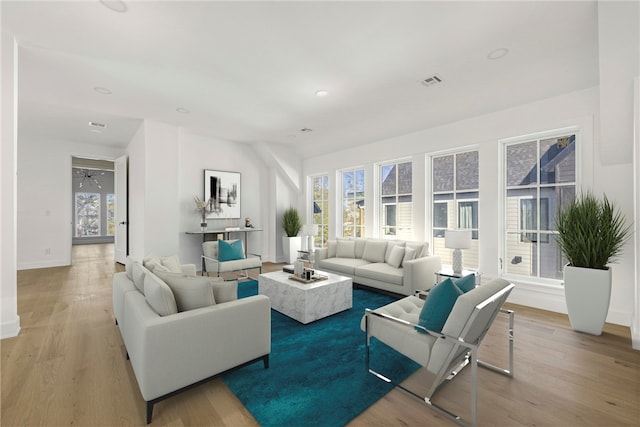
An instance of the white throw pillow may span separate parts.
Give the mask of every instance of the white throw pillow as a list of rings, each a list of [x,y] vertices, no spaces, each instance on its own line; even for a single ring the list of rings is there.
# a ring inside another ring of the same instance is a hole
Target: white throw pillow
[[[365,246],[363,254],[361,259],[374,263],[380,263],[385,262],[385,255],[387,248],[387,241],[367,240]]]
[[[415,258],[420,258],[427,255],[428,253],[428,248],[427,243],[423,242],[407,242],[406,245],[407,248],[411,248],[415,250],[416,251],[415,256]]]
[[[181,312],[214,305],[216,301],[214,298],[214,293],[208,277],[188,277],[179,273],[156,272],[155,274],[167,284],[171,290],[174,296],[178,312]]]
[[[387,262],[390,266],[397,268],[401,266],[405,253],[405,249],[401,246],[397,245],[392,248],[389,258]]]
[[[133,265],[135,261],[131,256],[127,256],[125,260],[125,269],[126,275],[129,280],[133,281]]]
[[[355,258],[355,242],[351,240],[338,240],[336,250],[336,257],[341,258]]]
[[[399,246],[403,248],[405,247],[405,242],[391,241],[389,241],[388,244],[384,258],[384,262],[388,262],[392,250],[395,246]]]
[[[404,257],[402,261],[403,265],[406,261],[408,261],[412,260],[416,258],[416,249],[408,247],[406,247],[405,250]]]
[[[144,279],[144,291],[146,300],[152,308],[158,315],[163,316],[174,314],[178,312],[174,295],[168,285],[151,272],[149,272]]]
[[[182,270],[179,259],[177,255],[161,258],[161,262],[162,266],[166,267],[170,272],[176,273],[180,273],[183,271]]]
[[[223,303],[231,301],[237,300],[237,290],[238,286],[237,281],[225,281],[221,278],[210,278],[211,286],[213,290],[215,300],[217,304]]]
[[[132,273],[133,282],[136,288],[143,294],[145,293],[144,288],[144,280],[147,273],[149,273],[149,270],[145,268],[142,264],[138,262],[134,262],[131,267]]]

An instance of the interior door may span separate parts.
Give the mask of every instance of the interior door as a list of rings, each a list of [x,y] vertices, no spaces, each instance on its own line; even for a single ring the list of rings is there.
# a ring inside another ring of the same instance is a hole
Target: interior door
[[[114,239],[114,243],[115,261],[124,265],[128,252],[128,211],[127,207],[128,195],[128,182],[127,178],[128,174],[127,168],[128,164],[128,160],[127,156],[123,156],[115,160],[114,165],[114,177],[115,195],[116,203],[115,207],[116,229]]]

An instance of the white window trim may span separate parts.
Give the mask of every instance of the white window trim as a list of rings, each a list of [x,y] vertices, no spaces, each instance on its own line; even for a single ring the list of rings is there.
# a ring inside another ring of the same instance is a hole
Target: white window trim
[[[313,224],[314,216],[313,210],[312,208],[314,200],[313,187],[313,183],[316,178],[323,177],[327,177],[328,185],[328,189],[329,193],[327,197],[327,201],[329,202],[329,209],[331,212],[331,178],[329,173],[319,173],[307,176],[307,197],[305,210],[306,220],[302,224]],[[327,217],[328,223],[324,224],[329,228],[328,233],[328,241],[331,236],[331,225],[330,227],[331,218],[330,211]],[[323,243],[327,243],[325,242],[316,242],[316,244]]]
[[[563,289],[563,280],[537,277],[525,276],[507,273],[505,268],[506,258],[505,252],[506,248],[506,225],[505,221],[506,197],[506,184],[505,151],[507,146],[530,141],[562,136],[568,133],[575,134],[576,140],[576,150],[575,173],[576,191],[579,191],[584,185],[582,178],[583,151],[584,149],[582,127],[579,125],[575,125],[551,130],[528,134],[499,140],[498,159],[498,167],[499,171],[498,176],[498,234],[497,238],[498,246],[498,275],[506,280],[519,283],[547,287],[553,289]]]

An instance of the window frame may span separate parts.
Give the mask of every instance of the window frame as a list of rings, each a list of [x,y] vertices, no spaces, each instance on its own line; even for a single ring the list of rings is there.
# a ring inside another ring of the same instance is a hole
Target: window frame
[[[308,177],[309,181],[309,186],[310,204],[311,208],[309,214],[311,220],[311,224],[318,224],[318,233],[315,237],[314,241],[316,247],[324,247],[329,239],[329,230],[331,202],[330,189],[331,184],[329,174],[322,173],[322,174],[311,175]],[[318,179],[326,180],[326,185],[324,189],[326,190],[326,198],[322,197],[319,199],[315,199],[315,180]],[[320,200],[320,206],[322,210],[319,214],[314,213],[314,205],[318,200]],[[317,223],[318,214],[321,221]]]
[[[406,158],[398,159],[381,162],[375,164],[375,204],[376,206],[375,225],[376,234],[378,238],[394,240],[397,239],[404,239],[397,234],[401,229],[403,233],[408,232],[412,237],[415,226],[413,225],[414,215],[414,183],[413,172],[414,162],[413,158],[408,157]],[[383,195],[383,168],[389,166],[396,166],[396,177],[398,174],[399,165],[408,163],[411,164],[411,193],[399,193],[399,180],[396,179],[395,191],[394,195]],[[408,196],[411,197],[411,222],[409,227],[398,227],[398,207],[399,203],[408,203],[399,200]],[[383,223],[385,216],[384,211],[391,205],[396,206],[395,211],[396,225],[392,227],[396,233],[387,235],[388,228],[392,228]],[[382,199],[386,197],[395,197],[395,203],[384,203]]]
[[[351,224],[346,224],[344,220],[345,214],[345,201],[352,201],[354,205],[357,209],[357,202],[359,199],[354,191],[353,197],[345,199],[344,190],[344,180],[345,174],[353,173],[354,177],[354,186],[357,185],[357,175],[360,171],[362,174],[362,199],[365,203],[366,207],[366,196],[365,192],[366,188],[366,171],[364,167],[356,167],[352,168],[349,168],[338,171],[340,184],[339,188],[340,194],[340,204],[339,227],[341,231],[341,236],[345,238],[345,230],[348,226],[352,227],[353,235],[347,237],[365,237],[366,228],[365,221],[365,210],[363,207],[361,214],[361,226],[356,223],[356,217],[354,214],[354,222]],[[356,228],[361,228],[361,235],[357,236]]]

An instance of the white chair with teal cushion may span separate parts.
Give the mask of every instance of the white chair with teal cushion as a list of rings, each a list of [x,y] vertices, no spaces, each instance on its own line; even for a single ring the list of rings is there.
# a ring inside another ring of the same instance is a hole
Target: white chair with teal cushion
[[[361,326],[366,333],[366,365],[369,372],[386,382],[391,383],[425,403],[445,416],[462,425],[477,425],[477,365],[483,366],[508,376],[513,377],[513,311],[501,308],[515,285],[501,279],[496,279],[477,287],[466,282],[448,279],[432,287],[425,301],[416,296],[409,296],[375,310],[366,309]],[[420,395],[398,384],[388,377],[371,369],[372,352],[370,346],[373,337],[419,364],[425,369],[427,385],[425,395]],[[432,402],[433,396],[447,380],[453,379],[460,369],[471,364],[471,397],[470,422],[460,417]],[[509,314],[509,328],[507,336],[509,344],[509,369],[500,368],[478,360],[478,348],[497,315],[501,311]]]
[[[242,277],[248,277],[247,270],[252,269],[258,269],[261,274],[262,263],[260,255],[250,253],[245,255],[244,245],[241,239],[231,240],[207,241],[203,243],[203,253],[204,269],[203,274],[215,273],[219,277],[221,273],[236,272],[240,272]]]

